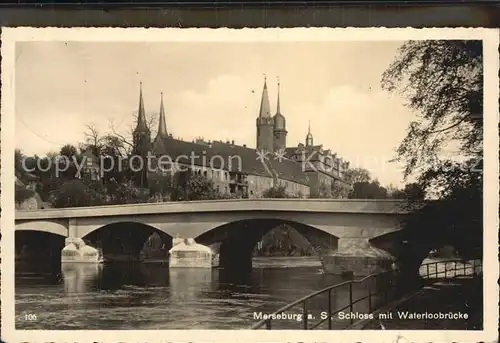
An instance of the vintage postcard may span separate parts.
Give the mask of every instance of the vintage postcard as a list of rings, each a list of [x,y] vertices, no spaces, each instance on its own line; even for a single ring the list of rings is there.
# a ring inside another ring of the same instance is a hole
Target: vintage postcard
[[[7,342],[457,342],[495,341],[498,333],[498,205],[499,31],[488,29],[241,29],[2,28],[1,155],[1,339]]]

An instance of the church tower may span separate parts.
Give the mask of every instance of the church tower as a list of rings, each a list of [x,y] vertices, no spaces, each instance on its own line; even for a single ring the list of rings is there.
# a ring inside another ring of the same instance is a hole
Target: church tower
[[[280,107],[280,84],[278,80],[277,110],[275,116],[273,117],[274,125],[274,152],[286,149],[286,138],[287,134],[286,127],[286,122],[285,117],[281,114]]]
[[[164,138],[168,137],[166,121],[163,99],[163,93],[161,93],[160,113],[159,114],[159,124],[158,131],[156,139]]]
[[[256,146],[257,150],[262,151],[273,152],[274,144],[274,126],[273,119],[270,113],[270,106],[267,85],[265,78],[260,107],[259,116],[256,121],[257,135]]]
[[[163,93],[161,93],[161,99],[159,117],[159,123],[158,128],[157,135],[154,141],[153,147],[153,151],[155,155],[161,155],[165,153],[164,139],[169,137],[168,136],[167,128],[163,100]]]
[[[131,163],[133,164],[134,171],[136,175],[135,179],[137,186],[143,188],[147,186],[147,158],[148,154],[151,150],[151,133],[147,125],[142,92],[142,81],[140,84],[140,92],[137,125],[133,133],[133,154]],[[141,156],[139,157],[135,157],[133,156]]]
[[[306,147],[311,146],[313,146],[313,137],[311,133],[310,122],[309,120],[308,134],[306,136]]]

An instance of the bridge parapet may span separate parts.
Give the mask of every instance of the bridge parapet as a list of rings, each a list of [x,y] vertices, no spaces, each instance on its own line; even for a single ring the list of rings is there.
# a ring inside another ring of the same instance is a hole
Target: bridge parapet
[[[213,212],[256,211],[267,211],[272,212],[277,211],[300,212],[345,213],[381,214],[407,214],[412,212],[411,204],[403,200],[371,199],[367,200],[351,199],[237,199],[235,200],[220,200],[177,202],[151,203],[119,205],[87,207],[81,207],[37,210],[31,211],[16,210],[16,220],[48,219],[53,218],[68,218],[91,217],[123,215],[127,214],[132,215],[178,213]]]

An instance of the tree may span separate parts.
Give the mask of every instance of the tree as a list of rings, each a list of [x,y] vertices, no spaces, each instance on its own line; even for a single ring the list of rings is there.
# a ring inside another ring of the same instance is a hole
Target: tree
[[[398,187],[391,183],[385,187],[387,191],[387,194],[389,198],[398,198],[398,194],[403,192]]]
[[[97,128],[95,124],[91,123],[86,125],[86,129],[84,132],[85,142],[81,145],[80,149],[84,152],[84,151],[89,150],[96,156],[101,156],[101,149],[104,141],[104,137]]]
[[[131,155],[134,147],[133,142],[133,133],[137,125],[138,119],[138,112],[135,112],[133,122],[126,133],[119,132],[114,123],[113,120],[110,120],[110,128],[111,132],[107,135],[107,139],[112,140],[114,145],[120,148],[120,150],[123,154],[127,156]],[[146,116],[146,125],[150,131],[152,137],[154,137],[159,116],[159,113],[153,112]]]
[[[20,149],[15,149],[14,160],[14,165],[15,171],[21,174],[23,174],[26,172],[23,166],[23,161],[24,161],[26,157],[25,156]]]
[[[398,56],[382,76],[382,86],[389,91],[400,94],[407,99],[407,105],[418,113],[418,118],[409,124],[408,133],[397,149],[395,160],[403,162],[405,166],[404,173],[405,178],[414,172],[418,173],[418,186],[427,194],[432,194],[440,200],[432,202],[425,202],[422,207],[406,219],[404,234],[410,245],[401,251],[399,257],[406,274],[401,278],[412,281],[417,274],[418,267],[430,249],[437,248],[450,243],[460,251],[462,257],[482,256],[482,166],[477,161],[481,161],[483,138],[482,106],[483,92],[483,70],[482,41],[425,40],[407,42],[399,50]],[[440,153],[451,143],[457,144],[466,163],[439,158]],[[412,186],[410,190],[420,196],[418,189]]]
[[[329,188],[324,182],[321,182],[320,186],[318,188],[314,193],[313,191],[310,195],[310,198],[319,198],[321,199],[332,198],[332,189],[331,185]]]
[[[15,202],[19,204],[23,203],[25,200],[29,199],[35,195],[35,193],[33,190],[29,189],[28,188],[17,183],[15,183]]]
[[[482,154],[483,115],[483,67],[482,42],[473,40],[460,41],[446,40],[424,40],[420,41],[408,41],[399,50],[398,56],[382,76],[382,87],[389,91],[399,93],[408,100],[408,106],[415,110],[419,118],[409,124],[407,135],[398,147],[395,160],[405,162],[404,176],[408,176],[418,167],[424,168],[431,164],[444,147],[451,141],[458,143],[463,154],[470,157]]]
[[[47,159],[52,161],[58,157],[59,156],[58,152],[54,151],[50,151],[46,153],[46,157]]]
[[[262,193],[262,197],[265,198],[287,198],[286,187],[284,186],[274,186],[272,187],[267,189],[263,192]]]
[[[104,193],[106,194],[106,198],[105,202],[108,204],[126,204],[143,203],[148,202],[149,196],[148,190],[145,190],[136,186],[132,180],[127,180],[120,182],[114,181],[116,180],[111,180],[108,184],[104,185]]]
[[[202,175],[194,174],[187,171],[176,172],[174,184],[172,191],[171,199],[175,201],[207,200],[221,199],[220,193],[216,191],[213,181]]]
[[[286,190],[286,186],[274,186],[264,191],[262,195],[264,199],[265,198],[288,198],[288,196]]]
[[[348,198],[350,190],[348,184],[341,182],[334,181],[331,185],[331,194],[332,198],[339,199],[343,199]]]
[[[349,198],[354,199],[387,199],[387,190],[379,184],[379,180],[375,180],[370,182],[358,182],[354,183],[353,187],[349,195]]]
[[[166,175],[153,173],[148,176],[148,186],[151,197],[153,201],[159,201],[157,202],[167,201],[171,200],[172,191],[174,186],[172,176],[169,174]]]
[[[72,180],[64,183],[50,193],[50,197],[51,203],[57,208],[91,206],[101,205],[105,202],[102,194],[91,188],[80,180]]]
[[[70,144],[66,144],[60,149],[60,153],[59,154],[68,158],[72,158],[72,157],[77,155],[77,148],[74,146]]]
[[[415,182],[416,183],[410,183],[406,184],[404,188],[400,189],[396,188],[397,187],[392,188],[390,192],[388,190],[388,196],[393,199],[397,199],[420,200],[424,200],[426,196],[426,192],[423,188],[419,183]]]
[[[356,183],[367,182],[367,183],[371,181],[371,177],[370,173],[367,169],[361,168],[351,168],[353,169],[348,169],[345,174],[346,182],[347,182],[353,185]]]

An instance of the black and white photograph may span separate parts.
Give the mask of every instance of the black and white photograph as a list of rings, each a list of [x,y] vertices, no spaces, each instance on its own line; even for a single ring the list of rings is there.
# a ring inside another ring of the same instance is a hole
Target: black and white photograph
[[[242,30],[9,28],[2,31],[2,340],[75,340],[74,330],[88,330],[90,339],[131,341],[167,338],[226,341],[236,338],[257,341],[274,338],[295,339],[299,336],[326,342],[340,334],[348,340],[415,341],[435,340],[484,341],[495,339],[498,323],[498,105],[499,31],[482,29],[371,29],[246,29]]]

